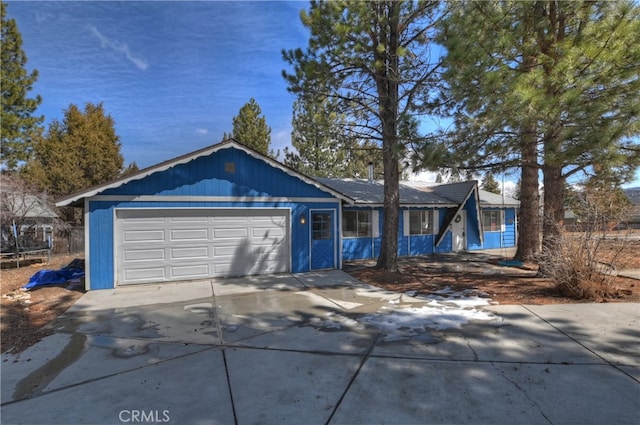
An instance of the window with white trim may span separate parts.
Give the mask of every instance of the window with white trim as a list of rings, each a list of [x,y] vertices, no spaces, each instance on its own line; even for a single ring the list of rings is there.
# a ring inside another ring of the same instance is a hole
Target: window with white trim
[[[409,210],[409,235],[420,235],[433,234],[433,216],[431,210]]]
[[[343,211],[342,218],[342,227],[343,237],[347,238],[364,237],[372,237],[372,212],[368,210],[363,210],[361,211]]]
[[[496,210],[491,210],[489,211],[482,211],[483,227],[484,232],[497,232],[501,231],[501,212]]]

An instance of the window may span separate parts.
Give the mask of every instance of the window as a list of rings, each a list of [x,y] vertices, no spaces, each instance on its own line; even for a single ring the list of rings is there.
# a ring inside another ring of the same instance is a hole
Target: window
[[[372,222],[371,211],[344,211],[343,214],[342,224],[343,232],[343,237],[347,238],[352,237],[370,237],[372,234]]]
[[[331,225],[332,221],[331,217],[331,213],[312,213],[312,240],[327,240],[332,239],[332,232]]]
[[[483,230],[487,232],[499,232],[501,229],[501,211],[482,211],[483,225]]]
[[[409,220],[410,222],[409,227],[410,231],[410,235],[416,235],[433,234],[433,226],[432,211],[428,210],[417,210],[415,211],[409,211]]]

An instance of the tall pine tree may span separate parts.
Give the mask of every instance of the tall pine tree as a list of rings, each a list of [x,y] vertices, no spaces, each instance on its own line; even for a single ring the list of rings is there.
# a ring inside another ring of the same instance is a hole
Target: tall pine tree
[[[311,32],[308,49],[298,49],[284,52],[284,59],[294,68],[292,73],[284,73],[290,91],[300,96],[310,96],[319,99],[329,99],[340,107],[338,111],[348,117],[349,124],[360,140],[367,139],[381,145],[383,161],[384,187],[384,216],[382,244],[377,266],[390,271],[397,271],[397,238],[398,228],[400,160],[404,157],[407,140],[401,135],[402,123],[410,122],[411,116],[425,111],[431,90],[437,79],[437,66],[430,63],[429,44],[438,14],[439,2],[386,1],[366,2],[339,1],[323,2],[312,1],[310,10],[302,14],[302,22]]]
[[[500,185],[491,172],[486,172],[483,176],[481,182],[481,189],[492,193],[501,194]]]
[[[1,18],[1,38],[0,42],[1,58],[0,65],[1,69],[0,82],[2,97],[2,105],[0,119],[1,130],[0,153],[2,167],[8,170],[15,170],[21,163],[27,159],[32,147],[33,138],[42,130],[40,126],[45,117],[33,115],[42,100],[39,95],[29,99],[28,94],[37,79],[39,73],[34,69],[30,74],[25,67],[28,58],[22,48],[22,38],[14,19],[6,19],[7,6],[4,2],[0,2]]]
[[[245,145],[265,155],[273,155],[273,152],[270,152],[271,134],[271,128],[266,124],[266,119],[262,114],[261,108],[253,97],[247,103],[240,108],[238,115],[233,118],[233,126],[232,137]]]
[[[538,179],[541,171],[544,179],[544,209],[543,244],[554,239],[554,231],[563,220],[565,183],[568,178],[593,171],[594,164],[600,164],[625,176],[639,163],[640,150],[632,138],[640,133],[640,103],[637,94],[640,90],[640,49],[629,47],[640,45],[640,8],[632,2],[589,2],[535,1],[529,2],[468,1],[452,4],[438,39],[446,49],[444,80],[446,84],[443,99],[449,107],[446,112],[454,119],[454,126],[446,141],[449,155],[443,155],[443,162],[471,169],[519,168],[521,172],[521,213],[517,256],[524,260],[539,250],[539,210]],[[426,147],[425,151],[429,156],[433,147]]]
[[[338,107],[327,99],[323,100],[309,99],[301,97],[294,104],[292,125],[293,127],[291,143],[295,151],[285,150],[285,164],[292,167],[305,174],[316,177],[353,178],[368,178],[368,163],[373,162],[375,171],[382,172],[382,165],[381,152],[378,146],[370,141],[358,141],[355,135],[348,133],[348,123],[343,115],[337,112]]]
[[[64,113],[63,121],[54,120],[50,123],[47,132],[34,143],[33,155],[23,169],[25,177],[43,191],[54,197],[64,196],[79,190],[117,178],[123,173],[124,159],[120,152],[121,144],[115,130],[115,123],[111,116],[106,114],[102,104],[87,103],[83,111],[72,103]],[[132,167],[138,168],[133,163],[128,170],[131,171]]]

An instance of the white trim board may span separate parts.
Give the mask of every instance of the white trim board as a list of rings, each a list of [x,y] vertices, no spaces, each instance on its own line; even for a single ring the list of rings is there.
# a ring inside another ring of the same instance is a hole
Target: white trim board
[[[154,195],[99,195],[88,198],[90,202],[98,201],[117,202],[283,202],[306,203],[341,203],[340,199],[332,198],[296,197],[257,197],[235,196],[176,196]]]

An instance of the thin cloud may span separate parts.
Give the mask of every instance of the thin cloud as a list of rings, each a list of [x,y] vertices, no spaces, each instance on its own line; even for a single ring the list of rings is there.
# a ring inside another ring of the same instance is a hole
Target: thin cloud
[[[199,128],[197,129],[196,130],[196,134],[199,135],[203,136],[208,134],[209,132],[209,130],[205,128]]]
[[[116,40],[112,40],[100,33],[96,27],[92,25],[88,25],[89,28],[93,34],[100,42],[102,48],[107,48],[112,50],[118,53],[124,54],[124,56],[140,70],[145,71],[149,66],[147,61],[137,56],[132,53],[127,44]]]

